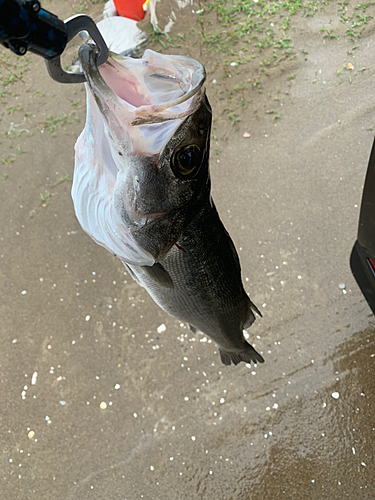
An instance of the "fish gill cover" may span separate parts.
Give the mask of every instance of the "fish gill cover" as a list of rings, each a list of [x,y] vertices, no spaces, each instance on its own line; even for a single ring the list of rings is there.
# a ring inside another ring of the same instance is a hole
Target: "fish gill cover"
[[[111,53],[106,63],[97,68],[94,46],[82,45],[79,55],[82,68],[86,76],[87,110],[85,127],[77,141],[72,197],[77,217],[82,227],[95,241],[125,262],[135,265],[153,265],[155,261],[153,256],[136,242],[113,202],[116,183],[124,183],[130,168],[129,155],[159,155],[180,124],[199,107],[204,96],[205,69],[200,63],[188,57],[163,55],[147,49],[140,60]]]

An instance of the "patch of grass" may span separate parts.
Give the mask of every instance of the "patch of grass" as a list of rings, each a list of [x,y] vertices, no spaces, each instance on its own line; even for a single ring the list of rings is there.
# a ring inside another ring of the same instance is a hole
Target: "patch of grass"
[[[19,111],[20,109],[20,105],[17,105],[13,106],[6,106],[7,112],[8,110],[8,115],[12,115],[15,111]]]
[[[66,172],[64,176],[60,176],[58,180],[59,183],[66,181],[72,181],[71,177],[70,177]]]
[[[48,192],[45,193],[47,194],[40,194],[41,203],[46,203],[46,202],[51,196],[52,195]]]
[[[6,157],[1,159],[1,163],[4,165],[5,164],[13,163],[15,160],[15,155],[13,154],[11,154]]]
[[[57,131],[58,126],[62,127],[67,124],[71,124],[73,122],[66,116],[68,115],[64,114],[60,117],[54,117],[50,114],[49,114],[44,122],[42,122],[44,129],[46,129],[51,135],[55,135],[56,129]]]

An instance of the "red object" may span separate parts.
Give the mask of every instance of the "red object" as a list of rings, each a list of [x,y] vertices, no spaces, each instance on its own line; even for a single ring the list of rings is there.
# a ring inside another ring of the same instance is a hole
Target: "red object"
[[[142,20],[145,16],[145,12],[142,7],[146,0],[114,0],[115,7],[119,15],[131,19],[138,21]]]

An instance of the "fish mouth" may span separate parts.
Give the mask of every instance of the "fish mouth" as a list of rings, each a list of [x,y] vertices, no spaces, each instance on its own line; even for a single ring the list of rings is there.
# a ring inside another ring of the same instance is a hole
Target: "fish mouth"
[[[196,111],[201,104],[205,93],[203,85],[206,75],[203,65],[189,57],[164,55],[147,49],[141,59],[121,56],[110,52],[107,62],[98,67],[96,63],[97,48],[93,45],[83,44],[79,50],[79,59],[87,81],[87,89],[92,95],[116,142],[124,144],[121,152],[124,156],[130,152],[141,154],[156,154],[160,152],[177,129],[182,120]]]

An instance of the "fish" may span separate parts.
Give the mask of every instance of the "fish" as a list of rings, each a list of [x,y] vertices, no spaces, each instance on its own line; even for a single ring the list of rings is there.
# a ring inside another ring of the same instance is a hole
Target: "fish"
[[[184,56],[163,55],[148,49],[139,60],[110,53],[107,62],[98,67],[96,63],[97,52],[94,46],[85,43],[79,50],[80,63],[86,78],[87,110],[85,127],[76,143],[72,196],[76,215],[83,229],[98,243],[120,259],[131,276],[165,312],[187,324],[192,332],[202,332],[217,344],[222,364],[263,363],[264,359],[244,337],[244,331],[255,322],[255,314],[262,315],[245,291],[242,283],[240,261],[232,239],[221,221],[211,195],[209,160],[212,111],[204,88],[205,69],[198,61]]]

